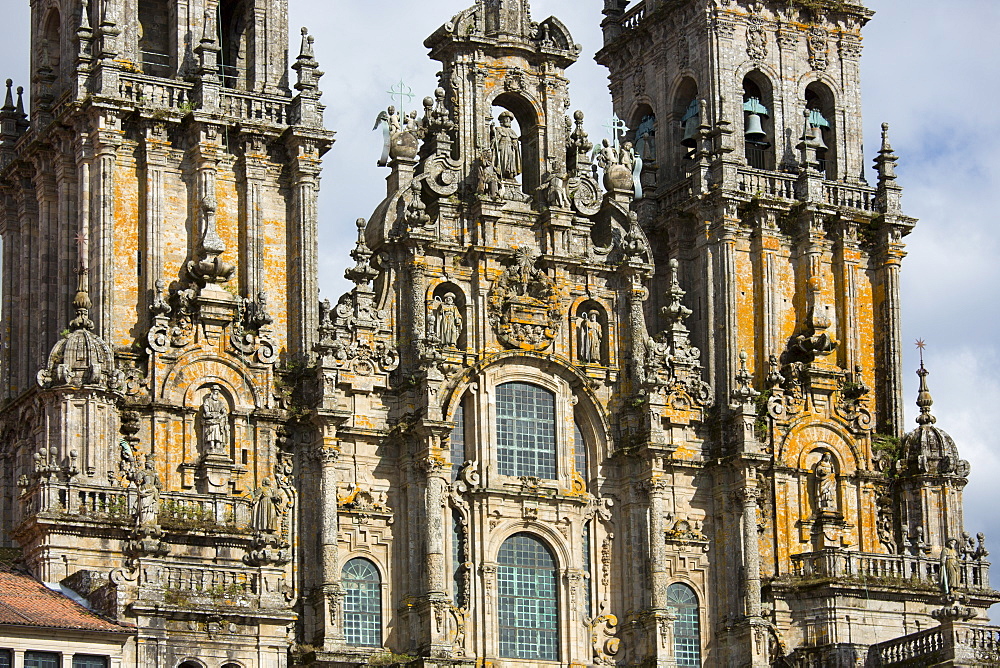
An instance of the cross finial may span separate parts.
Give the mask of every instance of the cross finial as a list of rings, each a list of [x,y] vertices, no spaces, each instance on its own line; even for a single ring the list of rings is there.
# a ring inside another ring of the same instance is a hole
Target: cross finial
[[[629,130],[627,124],[615,113],[609,121],[603,127],[608,130],[612,137],[614,147],[618,149],[620,136],[623,136]]]
[[[392,100],[399,106],[399,111],[401,118],[404,114],[403,107],[406,102],[412,101],[415,96],[411,88],[401,79],[398,83],[391,87],[387,92]]]

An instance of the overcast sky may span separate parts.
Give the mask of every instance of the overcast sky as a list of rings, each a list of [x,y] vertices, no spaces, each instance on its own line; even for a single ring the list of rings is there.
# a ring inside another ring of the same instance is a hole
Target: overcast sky
[[[937,424],[955,437],[962,455],[972,463],[971,481],[966,489],[966,527],[970,532],[985,531],[994,554],[1000,556],[1000,513],[996,512],[1000,474],[1000,334],[997,329],[1000,280],[996,213],[1000,208],[997,182],[1000,160],[1000,49],[995,32],[1000,22],[1000,1],[985,0],[867,0],[878,13],[866,29],[863,59],[866,131],[869,167],[879,144],[879,123],[890,121],[907,213],[921,220],[907,241],[909,256],[903,264],[903,330],[908,426],[914,426],[917,356],[912,342],[921,337],[928,343],[926,356]],[[402,78],[419,98],[432,92],[438,67],[426,57],[423,39],[473,0],[289,0],[292,32],[291,58],[298,52],[298,27],[308,26],[316,38],[329,127],[338,132],[338,141],[327,156],[321,199],[321,285],[325,296],[335,299],[344,289],[342,275],[354,237],[354,219],[368,216],[383,197],[388,170],[376,168],[381,134],[370,132],[377,113],[390,102],[385,92]],[[565,22],[584,49],[580,62],[569,69],[574,107],[586,111],[590,136],[600,138],[611,107],[605,71],[593,62],[593,54],[600,46],[601,0],[533,0],[533,19],[556,15]],[[3,0],[5,28],[0,47],[1,74],[27,85],[28,0]],[[993,582],[1000,585],[1000,566],[994,569]]]

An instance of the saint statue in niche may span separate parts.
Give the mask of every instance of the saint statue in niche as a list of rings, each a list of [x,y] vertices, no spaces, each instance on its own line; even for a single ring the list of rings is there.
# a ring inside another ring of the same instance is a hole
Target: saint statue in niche
[[[496,168],[501,178],[506,179],[515,179],[522,171],[522,161],[520,139],[517,131],[512,126],[514,116],[508,111],[504,111],[499,115],[500,127],[493,126],[491,130],[491,144]]]
[[[952,538],[946,541],[946,545],[942,548],[940,559],[939,584],[942,595],[948,596],[961,585],[959,556],[956,539]]]
[[[821,512],[835,512],[837,507],[836,476],[830,453],[824,452],[821,459],[813,468],[813,474],[815,482],[816,508]]]
[[[158,527],[158,516],[160,505],[160,490],[161,484],[151,461],[147,460],[143,471],[133,478],[137,483],[137,509],[135,521],[136,529]]]
[[[214,453],[225,452],[229,443],[228,405],[224,398],[218,385],[214,383],[211,387],[210,393],[203,402],[201,407],[203,444],[206,453]]]
[[[603,335],[602,326],[599,320],[599,313],[595,309],[582,314],[578,327],[578,355],[581,362],[588,363],[599,363],[601,359],[601,348]]]
[[[435,324],[436,329],[434,333],[443,345],[451,347],[457,347],[463,323],[463,319],[454,294],[450,292],[444,295],[443,300],[439,297],[434,299],[438,303]]]

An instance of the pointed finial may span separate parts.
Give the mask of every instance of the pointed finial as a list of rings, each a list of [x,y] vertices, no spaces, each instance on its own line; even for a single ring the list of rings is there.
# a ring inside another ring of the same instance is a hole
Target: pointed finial
[[[931,412],[931,408],[933,404],[933,400],[927,384],[926,378],[929,373],[924,365],[923,354],[926,344],[923,340],[919,340],[915,343],[920,352],[920,367],[917,372],[920,382],[916,404],[920,409],[920,413],[915,421],[921,426],[933,424],[937,421]]]
[[[881,148],[875,160],[876,170],[879,177],[879,185],[884,187],[896,179],[895,167],[898,157],[894,152],[889,140],[889,123],[882,123],[882,139]]]
[[[2,111],[7,112],[11,112],[15,111],[15,108],[13,100],[13,91],[12,89],[13,83],[12,79],[6,79],[6,91],[5,100]]]
[[[87,270],[81,267],[78,271],[78,283],[77,290],[72,304],[77,316],[69,323],[69,330],[76,331],[83,329],[90,330],[94,329],[94,324],[89,317],[89,311],[92,307],[92,303],[87,290],[87,284],[86,280]]]
[[[89,32],[91,29],[89,13],[89,0],[82,0],[80,31]]]
[[[20,117],[25,117],[25,113],[23,100],[23,96],[24,90],[23,86],[18,86],[16,90],[17,95],[16,110]]]

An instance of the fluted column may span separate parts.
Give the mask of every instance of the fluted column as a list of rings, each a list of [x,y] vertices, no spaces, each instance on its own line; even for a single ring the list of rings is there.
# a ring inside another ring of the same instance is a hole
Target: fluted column
[[[297,137],[293,142],[292,150],[295,157],[292,183],[293,215],[289,225],[293,231],[293,246],[289,249],[288,258],[291,287],[288,302],[289,347],[293,354],[304,355],[310,354],[318,336],[319,316],[317,306],[319,299],[318,274],[318,213],[317,200],[321,164],[318,143]]]
[[[101,118],[101,126],[97,134],[94,149],[94,189],[96,214],[90,222],[94,231],[90,247],[92,266],[90,284],[91,297],[96,305],[98,334],[111,345],[115,340],[113,335],[116,322],[114,315],[115,297],[115,284],[118,262],[115,253],[115,216],[116,212],[115,175],[118,148],[121,144],[120,119],[112,112]]]

